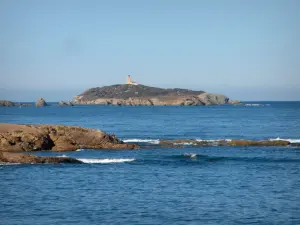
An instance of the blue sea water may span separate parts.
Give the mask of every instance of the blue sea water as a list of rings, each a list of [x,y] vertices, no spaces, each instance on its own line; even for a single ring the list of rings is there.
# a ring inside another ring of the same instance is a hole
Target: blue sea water
[[[29,225],[56,224],[216,224],[300,224],[300,147],[207,147],[161,148],[155,144],[158,139],[200,139],[204,140],[227,139],[245,139],[258,140],[274,138],[289,139],[294,142],[300,141],[300,102],[263,102],[264,106],[229,106],[187,107],[120,107],[91,105],[68,107],[57,107],[53,106],[42,108],[29,107],[19,108],[0,108],[0,123],[40,124],[60,124],[81,126],[100,129],[114,134],[122,140],[137,142],[146,147],[139,150],[90,150],[84,149],[73,152],[56,153],[50,152],[36,152],[37,155],[71,156],[87,163],[78,165],[0,165],[0,224],[6,225],[19,224]]]

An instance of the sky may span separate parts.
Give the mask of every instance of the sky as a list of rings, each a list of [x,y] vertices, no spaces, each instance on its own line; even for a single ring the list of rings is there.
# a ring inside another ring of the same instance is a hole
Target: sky
[[[186,88],[224,94],[230,98],[247,101],[260,100],[300,100],[300,0],[294,0],[144,0],[106,0],[0,0],[0,98],[15,101],[34,101],[42,96],[48,101],[69,100],[89,88],[124,83],[128,74],[138,83],[151,86],[170,88]]]

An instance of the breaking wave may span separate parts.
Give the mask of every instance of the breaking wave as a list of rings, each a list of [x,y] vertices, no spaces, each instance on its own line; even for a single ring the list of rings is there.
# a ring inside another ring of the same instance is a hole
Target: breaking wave
[[[229,142],[233,140],[231,139],[211,139],[207,140],[203,139],[196,139],[196,141],[201,142],[205,142],[203,141],[208,142],[213,142],[224,141]]]
[[[261,106],[270,106],[270,104],[266,104],[252,103],[254,104],[249,103],[248,104],[244,104],[244,106],[258,107]]]
[[[6,163],[2,162],[4,163],[0,163],[0,166],[15,165],[20,165],[20,163]]]
[[[127,158],[113,159],[115,158],[109,159],[101,159],[83,158],[75,158],[78,160],[84,163],[91,164],[105,164],[118,163],[122,163],[131,162],[135,161],[135,158]],[[0,163],[0,166],[16,165],[20,165],[22,163]],[[64,158],[69,156],[63,155],[62,156],[58,156],[56,157],[60,157]],[[1,170],[1,166],[0,168]]]
[[[172,145],[194,145],[194,143],[190,142],[186,142],[182,143],[175,143]]]
[[[118,163],[122,163],[135,161],[135,159],[133,158],[128,158],[112,159],[100,159],[84,158],[78,158],[76,159],[84,163],[95,164],[101,164]]]
[[[197,154],[193,153],[184,153],[183,156],[189,158],[197,158]]]
[[[56,157],[65,158],[69,156],[62,154],[64,155],[58,156]]]
[[[128,143],[141,143],[156,144],[160,144],[160,139],[140,139],[135,138],[131,139],[126,139],[122,140],[123,142]],[[204,142],[213,142],[224,141],[229,142],[233,139],[212,139],[208,140],[202,139],[196,139],[193,141]],[[195,143],[191,142],[187,142],[183,143],[174,143],[174,145],[192,145]]]
[[[128,142],[131,143],[146,143],[155,144],[159,144],[160,142],[160,140],[158,139],[124,139],[123,142],[128,143]]]
[[[287,141],[291,143],[300,143],[300,139],[282,139],[278,137],[274,139],[268,139],[271,141],[277,141],[279,140],[283,141]]]

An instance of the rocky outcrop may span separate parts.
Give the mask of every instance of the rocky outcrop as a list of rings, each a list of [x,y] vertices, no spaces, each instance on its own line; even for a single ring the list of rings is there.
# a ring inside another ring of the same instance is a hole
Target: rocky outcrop
[[[120,106],[124,105],[133,106],[148,106],[157,105],[162,106],[166,105],[183,106],[199,106],[221,104],[229,104],[229,98],[223,95],[217,94],[208,93],[201,91],[196,91],[185,89],[181,89],[177,88],[173,89],[166,89],[146,86],[144,85],[132,85],[126,84],[124,85],[116,85],[108,86],[100,88],[92,88],[77,96],[75,96],[73,102],[76,104],[92,104],[115,105]]]
[[[73,106],[75,105],[71,102],[70,102],[63,101],[59,102],[58,106]]]
[[[224,104],[227,104],[229,102],[229,98],[225,96],[220,94],[205,93],[198,95],[199,100],[206,105]]]
[[[35,151],[42,150],[65,151],[73,151],[81,148],[92,149],[135,149],[139,146],[135,144],[126,144],[119,140],[113,135],[109,135],[102,131],[94,129],[89,129],[80,127],[53,125],[24,125],[4,124],[0,124],[0,151]]]
[[[7,100],[0,100],[0,107],[11,107],[16,105],[12,102]]]
[[[242,105],[243,103],[241,101],[237,100],[229,100],[229,104],[238,105]]]
[[[290,143],[289,141],[283,140],[205,140],[185,139],[180,139],[176,140],[160,140],[157,144],[166,147],[175,147],[194,146],[198,147],[201,146],[297,146],[300,144],[294,143]]]
[[[0,152],[0,163],[9,163],[28,164],[57,164],[64,163],[71,164],[69,163],[76,164],[81,164],[82,162],[76,159],[71,158],[67,157],[43,157],[25,154],[15,153],[4,152]]]
[[[265,140],[261,141],[247,140],[232,140],[228,142],[228,145],[233,146],[287,146],[291,144],[289,141],[279,140]]]
[[[41,98],[37,100],[35,104],[37,108],[38,107],[42,107],[47,106],[47,105],[46,101],[42,98]]]

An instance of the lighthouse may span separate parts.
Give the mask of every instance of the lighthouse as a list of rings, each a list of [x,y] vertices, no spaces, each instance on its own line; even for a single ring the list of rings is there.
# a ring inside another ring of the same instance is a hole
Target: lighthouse
[[[127,77],[127,84],[134,85],[139,85],[137,83],[131,80],[131,76],[129,74]]]

